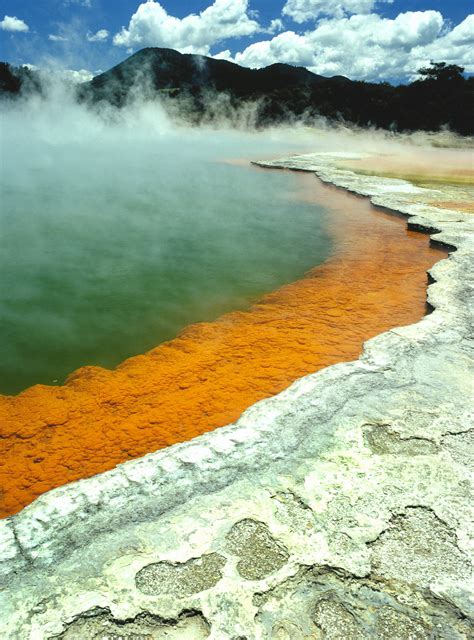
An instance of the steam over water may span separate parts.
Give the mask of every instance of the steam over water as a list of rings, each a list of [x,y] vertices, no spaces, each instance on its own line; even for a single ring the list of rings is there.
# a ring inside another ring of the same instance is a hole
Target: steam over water
[[[0,393],[16,393],[35,383],[58,384],[77,367],[90,364],[111,367],[172,337],[189,323],[213,319],[227,311],[246,307],[263,294],[302,276],[305,271],[323,261],[332,249],[325,229],[325,210],[295,200],[292,193],[295,176],[279,172],[271,173],[222,161],[226,159],[269,157],[310,150],[301,138],[291,140],[284,132],[260,134],[172,127],[158,107],[144,104],[118,112],[92,113],[59,95],[49,101],[31,100],[20,105],[2,104],[0,194]]]

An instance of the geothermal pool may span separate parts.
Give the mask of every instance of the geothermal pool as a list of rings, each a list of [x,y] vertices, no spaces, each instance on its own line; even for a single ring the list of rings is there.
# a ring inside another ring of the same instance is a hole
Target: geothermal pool
[[[405,220],[373,208],[368,201],[320,183],[313,175],[261,170],[247,165],[251,158],[275,157],[317,148],[318,140],[304,132],[258,134],[177,129],[157,117],[157,111],[94,116],[75,106],[56,111],[39,103],[6,114],[9,126],[3,128],[1,179],[2,220],[0,329],[2,336],[0,392],[19,395],[0,395],[0,517],[15,513],[46,490],[105,471],[122,462],[228,424],[257,401],[278,393],[298,378],[332,364],[358,358],[364,341],[394,326],[413,323],[426,312],[426,270],[442,257],[425,235],[407,231]]]
[[[0,303],[0,393],[15,394],[36,383],[61,384],[70,373],[82,365],[114,367],[127,358],[146,351],[177,334],[180,329],[192,323],[212,320],[225,312],[246,307],[267,292],[296,279],[331,255],[331,244],[325,207],[292,200],[294,176],[277,173],[268,174],[222,161],[228,157],[277,153],[278,144],[250,134],[211,133],[205,136],[183,130],[180,135],[157,132],[148,139],[130,137],[124,144],[117,132],[109,128],[97,138],[50,140],[46,132],[20,132],[4,132],[4,156],[0,176],[1,226],[0,253],[1,288]]]

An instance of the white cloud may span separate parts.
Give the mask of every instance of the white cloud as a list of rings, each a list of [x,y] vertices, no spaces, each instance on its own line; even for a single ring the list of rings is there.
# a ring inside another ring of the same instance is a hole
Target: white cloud
[[[121,31],[115,35],[113,41],[115,45],[127,47],[139,47],[154,46],[169,47],[187,53],[209,54],[211,46],[227,38],[251,35],[261,30],[260,26],[251,16],[248,10],[248,0],[215,0],[213,4],[197,15],[191,14],[181,19],[169,15],[159,2],[149,1],[140,4],[135,14],[131,18],[128,28],[123,27]]]
[[[376,4],[383,2],[392,3],[394,0],[287,0],[281,13],[290,17],[296,22],[300,24],[310,20],[315,20],[323,15],[341,18],[348,14],[368,14],[373,10]]]
[[[93,34],[89,32],[87,34],[87,40],[90,42],[103,42],[107,40],[109,36],[109,34],[108,30],[104,29],[100,29],[94,34]]]
[[[467,16],[465,20],[454,28],[448,35],[447,37],[449,41],[456,45],[465,45],[474,44],[474,14],[470,14],[472,15]]]
[[[399,15],[393,20],[380,19],[372,25],[377,27],[377,32],[372,35],[373,42],[389,49],[411,48],[431,43],[437,38],[443,27],[444,21],[442,15],[436,11],[426,11],[422,12],[407,12]],[[367,37],[371,38],[364,25],[361,29],[366,32]],[[371,22],[368,20],[369,28]]]
[[[215,59],[221,60],[225,60],[233,62],[232,54],[230,50],[226,49],[212,56]]]
[[[77,70],[69,69],[63,69],[59,70],[53,67],[54,68],[47,68],[48,79],[52,75],[74,83],[79,83],[89,81],[95,76],[102,72],[99,69],[94,75],[91,71],[84,69]],[[33,71],[42,71],[41,67],[30,63],[25,63],[22,65]]]
[[[47,39],[53,42],[64,42],[68,41],[68,38],[64,36],[52,34],[50,34]]]
[[[461,23],[426,46],[413,50],[412,55],[416,62],[413,66],[413,72],[422,66],[426,66],[431,60],[440,61],[444,61],[450,64],[456,64],[462,66],[470,73],[474,73],[474,14],[471,14]]]
[[[5,15],[4,19],[0,23],[0,29],[11,32],[28,32],[29,28],[27,24],[22,20],[16,17]]]
[[[284,22],[280,19],[276,19],[272,20],[268,29],[267,30],[268,33],[275,33],[283,31],[284,27]]]
[[[84,69],[77,70],[68,69],[61,71],[59,75],[64,79],[74,83],[80,83],[90,81],[95,75],[88,70]]]
[[[313,64],[314,60],[314,53],[310,43],[305,35],[299,35],[292,31],[287,31],[274,37],[273,39],[254,43],[241,53],[237,53],[234,60],[239,64],[254,68],[260,68],[278,62],[303,66],[309,66]]]
[[[234,61],[245,66],[257,68],[280,62],[307,67],[315,73],[326,75],[344,75],[352,79],[371,80],[375,81],[406,77],[413,77],[419,67],[428,64],[431,59],[464,65],[467,71],[474,72],[474,16],[470,16],[451,30],[447,30],[442,15],[436,11],[405,12],[392,19],[383,18],[376,14],[371,14],[320,20],[314,29],[301,34],[290,31],[283,32],[266,41],[256,42],[234,56]]]

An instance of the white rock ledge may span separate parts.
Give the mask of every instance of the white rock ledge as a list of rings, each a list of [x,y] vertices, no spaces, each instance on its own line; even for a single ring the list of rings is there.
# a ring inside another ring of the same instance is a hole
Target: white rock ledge
[[[391,330],[366,343],[360,360],[337,365],[296,381],[286,392],[252,406],[235,424],[122,465],[113,470],[48,492],[15,516],[0,522],[1,588],[0,638],[4,639],[181,638],[302,640],[306,638],[351,639],[472,638],[472,503],[471,488],[473,456],[473,332],[474,216],[454,210],[440,210],[428,204],[434,193],[403,181],[362,176],[335,166],[341,155],[311,154],[260,164],[270,167],[312,171],[323,180],[368,197],[376,205],[407,214],[409,226],[430,231],[432,239],[456,250],[432,268],[427,300],[434,311],[414,325]]]

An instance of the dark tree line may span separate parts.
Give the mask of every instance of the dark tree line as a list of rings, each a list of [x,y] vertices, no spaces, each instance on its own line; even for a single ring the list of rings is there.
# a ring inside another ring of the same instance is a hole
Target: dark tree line
[[[432,63],[431,67],[419,70],[421,78],[407,85],[394,86],[387,83],[378,84],[358,81],[330,83],[322,83],[311,89],[309,93],[280,90],[273,92],[268,96],[263,117],[269,121],[276,119],[284,119],[288,112],[298,115],[321,115],[334,120],[345,121],[365,127],[369,126],[400,131],[412,131],[416,130],[433,131],[446,127],[463,135],[474,135],[474,78],[464,78],[462,67],[442,63]]]
[[[41,91],[41,82],[38,74],[25,66],[21,67],[14,67],[4,62],[0,62],[0,95],[9,96],[14,96],[19,94],[23,91],[32,91],[37,92]]]

